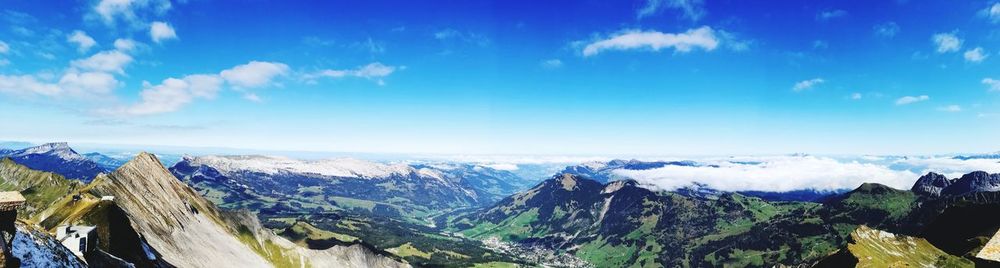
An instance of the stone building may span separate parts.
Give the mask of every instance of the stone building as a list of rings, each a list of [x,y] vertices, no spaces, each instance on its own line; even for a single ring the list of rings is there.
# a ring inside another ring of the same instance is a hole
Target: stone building
[[[97,236],[96,227],[92,226],[68,225],[57,227],[56,239],[63,245],[69,249],[75,254],[83,259],[86,253],[97,248]]]

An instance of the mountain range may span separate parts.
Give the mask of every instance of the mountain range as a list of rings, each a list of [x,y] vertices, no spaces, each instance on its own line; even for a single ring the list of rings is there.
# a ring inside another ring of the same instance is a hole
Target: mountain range
[[[990,263],[997,261],[976,258],[975,253],[1000,227],[1000,222],[987,221],[963,233],[955,231],[968,223],[952,222],[957,218],[972,220],[970,215],[990,215],[1000,200],[993,197],[1000,193],[991,191],[992,179],[998,175],[973,172],[953,181],[965,186],[949,187],[947,199],[894,189],[878,184],[865,184],[852,191],[828,198],[821,203],[803,202],[769,201],[736,193],[722,193],[712,199],[675,193],[647,190],[634,181],[624,180],[604,184],[577,174],[560,174],[527,191],[508,197],[494,206],[456,217],[447,229],[475,239],[496,238],[521,244],[538,245],[573,254],[599,267],[646,266],[692,266],[696,267],[790,265],[813,265],[852,241],[852,233],[860,226],[868,226],[915,237],[926,237],[929,243],[962,260],[956,263]],[[921,188],[928,180],[920,179],[914,188]]]
[[[672,165],[706,166],[694,161],[655,162],[617,160],[570,165],[545,180],[534,180],[484,165],[448,162],[377,162],[355,159],[302,160],[267,156],[187,156],[168,168],[154,154],[140,153],[127,162],[96,164],[105,168],[89,179],[65,176],[82,162],[99,163],[101,153],[81,156],[65,144],[56,143],[5,152],[0,164],[0,190],[21,192],[27,204],[19,210],[14,256],[26,264],[61,267],[105,266],[166,267],[471,267],[547,266],[552,267],[752,267],[774,266],[861,267],[906,266],[962,267],[999,265],[1000,223],[987,216],[1000,214],[1000,175],[974,171],[952,179],[933,172],[917,178],[909,191],[869,182],[847,191],[747,192],[719,191],[697,183],[674,190],[662,190],[619,175],[615,170],[646,170]],[[78,259],[50,235],[67,224],[96,226],[99,248]],[[23,163],[25,159],[40,160],[37,169]]]
[[[65,143],[48,143],[42,145],[16,150],[4,149],[0,149],[0,158],[9,158],[15,162],[26,166],[32,169],[53,172],[68,178],[80,180],[85,182],[92,179],[98,174],[110,171],[87,158],[79,154]]]

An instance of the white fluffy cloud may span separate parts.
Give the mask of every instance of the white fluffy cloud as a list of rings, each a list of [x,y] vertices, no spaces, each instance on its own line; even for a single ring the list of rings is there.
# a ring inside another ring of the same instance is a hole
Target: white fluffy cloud
[[[123,39],[119,38],[121,39],[116,39],[113,44],[116,49],[120,51],[126,52],[130,52],[136,49],[138,44],[134,41],[130,39]]]
[[[852,93],[850,96],[851,99],[854,100],[861,100],[863,97],[864,96],[860,93]]]
[[[812,88],[820,84],[825,83],[825,80],[821,78],[813,78],[815,79],[811,79],[798,82],[794,85],[792,89],[797,92],[807,90]]]
[[[120,21],[127,23],[132,27],[138,27],[142,25],[143,18],[147,15],[162,15],[171,9],[173,4],[168,0],[101,0],[96,2],[92,10],[97,17],[107,25],[113,25]]]
[[[10,48],[9,46],[6,42],[2,41],[0,41],[0,54],[5,54],[9,53]]]
[[[967,50],[964,54],[964,59],[968,62],[978,63],[981,62],[986,59],[989,55],[983,51],[984,50],[980,47],[976,47],[976,48],[969,50]]]
[[[664,33],[656,31],[650,31],[628,30],[615,34],[605,39],[598,40],[588,44],[582,50],[583,56],[587,57],[595,55],[608,50],[621,50],[648,49],[654,51],[658,51],[665,48],[672,48],[677,52],[686,53],[698,48],[708,51],[712,51],[718,46],[719,42],[715,35],[713,29],[707,26],[704,26],[681,33]]]
[[[77,96],[86,97],[90,94],[104,95],[109,94],[119,85],[119,81],[111,74],[103,72],[81,72],[71,71],[64,74],[60,79],[58,84],[61,89],[69,94]]]
[[[37,75],[16,75],[12,76],[4,75],[0,75],[0,92],[24,96],[38,95],[50,97],[64,97],[93,98],[102,96],[106,96],[114,90],[119,85],[119,81],[115,79],[112,75],[102,72],[80,72],[76,70],[70,70],[65,73],[56,81],[46,77]]]
[[[989,78],[985,78],[980,82],[989,87],[989,91],[1000,91],[1000,80]]]
[[[398,67],[385,65],[379,62],[375,62],[352,69],[341,69],[343,70],[329,69],[321,70],[312,74],[305,75],[305,79],[311,82],[315,82],[315,79],[321,77],[339,78],[348,77],[354,77],[363,78],[375,81],[380,85],[384,84],[383,78],[387,77],[396,71]]]
[[[76,30],[71,34],[67,36],[67,41],[71,43],[76,44],[80,53],[84,53],[88,51],[97,44],[95,40],[84,32],[79,30]]]
[[[57,85],[41,81],[33,75],[4,75],[0,74],[0,92],[19,95],[32,95],[37,94],[47,96],[56,96],[62,91]]]
[[[646,3],[637,12],[637,18],[640,19],[654,15],[660,12],[664,9],[675,9],[680,11],[683,13],[683,17],[696,21],[703,17],[705,15],[704,2],[703,0],[646,0]]]
[[[275,77],[285,75],[289,72],[289,67],[282,63],[271,62],[251,61],[251,62],[228,69],[221,72],[220,76],[233,86],[240,88],[251,88],[270,85]]]
[[[932,40],[936,46],[936,52],[941,53],[956,52],[960,50],[962,44],[962,40],[957,37],[954,33],[939,33],[932,36]]]
[[[127,54],[117,50],[111,50],[105,51],[93,55],[87,58],[75,60],[71,62],[71,66],[78,69],[91,71],[112,72],[124,74],[124,67],[132,62],[133,58]]]
[[[157,21],[152,23],[150,27],[150,37],[154,42],[159,43],[165,40],[176,39],[177,37],[176,33],[172,26],[164,22]]]
[[[919,96],[905,96],[900,98],[896,100],[895,104],[898,105],[904,105],[925,101],[930,99],[930,97],[926,95],[921,95]]]
[[[226,83],[241,90],[270,85],[274,77],[285,74],[288,70],[288,66],[282,63],[252,61],[246,64],[239,65],[216,74],[198,74],[188,75],[181,78],[167,78],[159,84],[153,85],[145,83],[144,88],[140,93],[140,101],[128,106],[110,109],[98,110],[99,113],[112,116],[144,116],[174,112],[198,99],[214,99]],[[244,92],[244,98],[251,101],[260,102],[260,98],[252,92]]]
[[[198,75],[191,75],[181,78],[169,78],[157,85],[147,85],[140,94],[140,102],[119,111],[115,111],[116,114],[121,114],[137,116],[157,114],[177,111],[185,105],[191,102],[196,98],[213,98],[221,88],[223,80],[215,75],[208,75],[200,74]]]

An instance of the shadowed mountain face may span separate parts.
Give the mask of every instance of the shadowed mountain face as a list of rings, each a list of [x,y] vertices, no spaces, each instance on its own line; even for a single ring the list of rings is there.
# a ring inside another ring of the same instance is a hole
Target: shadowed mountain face
[[[79,180],[86,182],[90,181],[98,174],[109,171],[96,163],[79,154],[69,147],[67,143],[49,143],[33,147],[17,150],[0,151],[0,157],[7,157],[20,164],[35,170],[46,171],[59,174],[67,178]]]

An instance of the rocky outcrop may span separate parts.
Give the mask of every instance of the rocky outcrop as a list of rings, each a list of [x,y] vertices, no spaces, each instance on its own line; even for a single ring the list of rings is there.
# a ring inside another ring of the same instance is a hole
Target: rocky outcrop
[[[222,211],[171,175],[156,157],[147,153],[140,154],[110,174],[99,176],[84,189],[87,195],[80,201],[60,201],[71,209],[56,209],[55,217],[62,217],[60,211],[72,211],[87,210],[86,203],[98,202],[90,206],[91,210],[107,207],[124,215],[122,220],[127,226],[116,229],[133,229],[140,247],[145,256],[163,261],[150,262],[157,266],[198,267],[409,267],[405,264],[358,247],[335,247],[322,251],[306,249],[273,234],[270,230],[263,228],[256,217],[246,212],[236,213]],[[116,252],[132,252],[136,250],[120,250],[110,249],[110,253],[127,260],[136,260],[134,254],[119,256]],[[77,218],[67,217],[61,221],[96,219],[91,215]],[[113,201],[91,201],[102,196],[114,196]],[[47,227],[61,224],[47,218],[44,223]],[[93,213],[74,211],[73,215],[85,215]],[[95,224],[112,222],[106,219],[98,220]]]
[[[953,182],[943,175],[931,172],[920,177],[916,182],[911,189],[914,193],[921,195],[935,197],[940,196],[942,191]]]
[[[91,193],[97,196],[115,196],[115,203],[125,211],[132,226],[145,240],[166,262],[179,267],[269,267],[268,262],[231,234],[232,230],[225,229],[219,212],[214,206],[174,178],[152,154],[142,153],[112,173],[105,176],[100,176],[89,185]]]
[[[954,181],[946,188],[942,190],[941,195],[961,195],[979,192],[985,192],[1000,191],[1000,173],[996,174],[992,174],[982,171],[978,171],[969,173]]]

